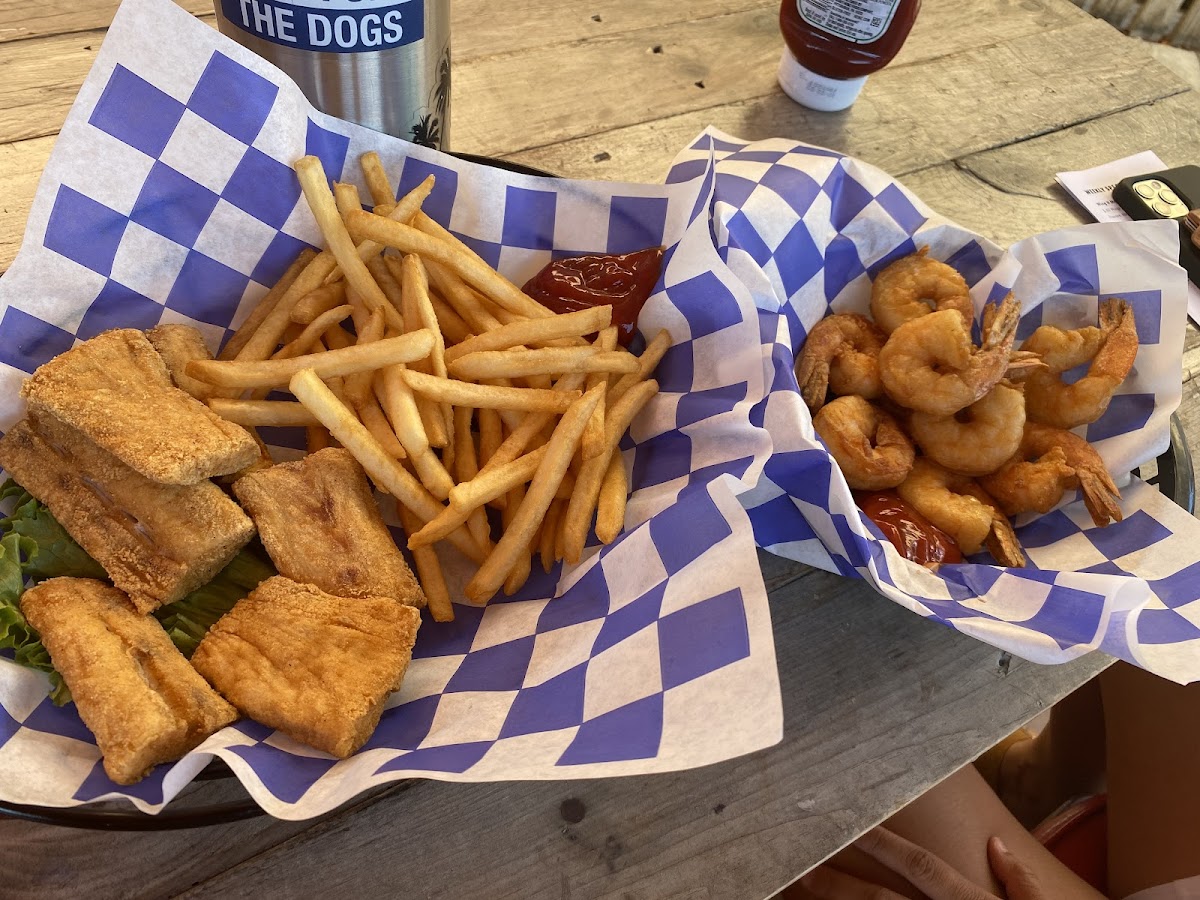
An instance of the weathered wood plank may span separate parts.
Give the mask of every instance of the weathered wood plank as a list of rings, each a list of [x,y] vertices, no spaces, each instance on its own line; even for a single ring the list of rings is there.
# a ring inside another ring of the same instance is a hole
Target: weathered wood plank
[[[776,890],[1108,664],[1098,653],[1065,667],[1039,667],[1016,661],[1005,677],[997,667],[998,651],[925,622],[851,581],[815,572],[772,593],[771,602],[785,707],[785,739],[779,746],[742,759],[676,775],[521,785],[418,784],[404,794],[359,811],[353,826],[304,833],[194,888],[186,897],[238,897],[332,891],[365,896],[402,888],[406,896],[558,898],[763,897]],[[568,797],[580,800],[587,811],[581,822],[565,822],[559,807]],[[437,853],[412,852],[413,835],[442,835]],[[455,838],[468,822],[471,839]]]
[[[21,862],[10,867],[13,877],[6,877],[2,895],[13,900],[71,898],[87,895],[97,898],[168,897],[310,829],[333,827],[384,796],[404,791],[408,785],[397,785],[359,797],[317,822],[291,822],[262,817],[214,827],[154,832],[115,832],[78,830],[0,818],[0,859]],[[184,808],[239,801],[247,796],[235,778],[193,784],[172,803]]]
[[[761,6],[724,15],[676,20],[583,40],[577,31],[538,27],[541,40],[521,51],[474,59],[456,53],[453,102],[460,149],[491,153],[504,152],[765,94],[778,93],[773,75],[782,46],[774,8]],[[0,143],[57,132],[95,54],[103,33],[90,31],[0,45]],[[904,58],[910,62],[951,53],[979,42],[973,21],[960,13],[948,15],[944,28],[915,29]],[[1036,0],[1026,9],[1007,0],[998,5],[1015,13],[997,21],[1014,23],[999,27],[1001,38],[1014,28],[1023,34],[1076,21],[1074,12]],[[476,11],[472,26],[458,30],[478,38],[486,12]],[[614,16],[615,21],[637,24],[662,15],[648,11],[639,16]],[[589,83],[586,106],[580,107],[579,81]],[[504,44],[491,44],[493,53]],[[513,122],[523,125],[517,134]]]
[[[39,178],[48,158],[54,142],[54,137],[45,137],[15,144],[0,144],[0,271],[5,270],[17,253],[23,236],[25,224]]]
[[[10,0],[0,6],[0,42],[4,42],[76,32],[107,28],[119,4],[119,0]],[[213,15],[213,0],[175,0],[179,5],[197,15]]]
[[[857,103],[843,114],[813,113],[793,103],[777,90],[762,96],[508,154],[512,158],[572,177],[642,180],[662,178],[665,160],[709,123],[742,138],[792,137],[847,152],[899,175],[973,153],[1063,129],[1077,123],[1181,93],[1187,86],[1105,23],[1093,20],[1052,32],[1037,34],[917,65],[890,68],[873,76]],[[498,137],[473,149],[496,153],[505,140]]]

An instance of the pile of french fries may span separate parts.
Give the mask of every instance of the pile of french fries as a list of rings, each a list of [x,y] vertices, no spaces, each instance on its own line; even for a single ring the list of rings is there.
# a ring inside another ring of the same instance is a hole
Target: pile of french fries
[[[434,186],[433,176],[398,200],[376,153],[360,159],[374,209],[366,212],[354,184],[329,184],[319,158],[308,156],[295,165],[304,194],[326,242],[326,250],[302,252],[215,358],[189,361],[186,375],[211,387],[205,399],[216,413],[253,431],[258,426],[304,426],[310,453],[337,441],[355,456],[378,488],[394,497],[432,616],[442,622],[455,616],[433,543],[444,539],[479,567],[465,589],[467,600],[483,604],[501,589],[512,595],[527,581],[535,552],[547,572],[556,561],[579,562],[594,518],[597,537],[607,545],[622,529],[629,486],[618,445],[627,428],[659,388],[650,376],[670,344],[668,333],[659,331],[638,357],[619,347],[610,305],[558,315],[537,303],[421,210]],[[495,537],[485,509],[497,508],[502,526]],[[289,389],[295,402],[265,399],[275,389]]]

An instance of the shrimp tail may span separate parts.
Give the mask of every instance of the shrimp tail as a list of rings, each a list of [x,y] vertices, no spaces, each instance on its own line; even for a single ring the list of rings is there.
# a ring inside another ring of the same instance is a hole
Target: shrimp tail
[[[830,361],[815,354],[802,356],[796,368],[796,375],[802,397],[812,413],[816,413],[824,405],[827,394],[830,370]]]
[[[1000,565],[1010,567],[1025,567],[1026,559],[1010,521],[997,510],[992,521],[992,528],[985,540],[985,546]]]
[[[1076,471],[1085,504],[1094,523],[1101,528],[1112,522],[1123,520],[1123,513],[1120,507],[1120,497],[1118,489],[1107,471],[1088,468],[1081,468]]]
[[[1008,353],[1014,341],[1020,318],[1020,304],[1010,292],[999,304],[987,307],[984,312],[983,321],[984,331],[982,349],[986,351],[1002,350]]]
[[[1019,350],[1010,352],[1005,377],[1021,381],[1033,371],[1048,369],[1047,364],[1040,355],[1032,351]]]

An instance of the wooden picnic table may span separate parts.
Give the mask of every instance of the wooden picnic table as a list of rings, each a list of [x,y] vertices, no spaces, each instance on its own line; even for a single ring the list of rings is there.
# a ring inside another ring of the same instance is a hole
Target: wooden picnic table
[[[760,898],[769,896],[1103,669],[1111,661],[1097,653],[1057,668],[1005,660],[996,649],[919,618],[852,581],[763,554],[784,697],[785,737],[776,747],[722,764],[678,774],[566,782],[463,784],[422,781],[380,790],[315,821],[291,822],[260,818],[190,831],[123,833],[71,830],[13,820],[0,821],[0,894],[10,897],[285,896]],[[852,153],[896,175],[940,212],[1002,244],[1085,218],[1053,183],[1053,172],[1083,168],[1151,148],[1170,166],[1190,162],[1200,134],[1200,97],[1129,38],[1063,0],[929,0],[896,63],[872,78],[855,107],[840,115],[809,112],[786,99],[774,80],[781,45],[775,0],[700,0],[687,4],[628,0],[513,0],[500,10],[486,0],[454,0],[453,148],[534,165],[573,178],[661,180],[673,155],[709,123],[741,138],[795,138]],[[114,12],[115,0],[9,0],[0,7],[0,271],[17,250],[38,176]],[[1189,325],[1182,415],[1194,446],[1200,446],[1200,335]],[[228,779],[191,787],[179,803],[214,803],[245,795]],[[190,11],[212,23],[209,0],[181,0]]]

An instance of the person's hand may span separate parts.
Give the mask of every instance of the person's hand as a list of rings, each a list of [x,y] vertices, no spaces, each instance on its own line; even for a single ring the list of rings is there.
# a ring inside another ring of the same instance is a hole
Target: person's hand
[[[995,900],[995,895],[970,881],[935,854],[880,826],[864,834],[854,846],[906,880],[931,900]],[[802,877],[800,883],[812,896],[825,900],[903,900],[902,896],[887,888],[868,882],[823,864]],[[988,841],[988,859],[994,875],[1004,887],[1010,900],[1050,900],[1050,894],[1040,886],[1031,869],[1013,855],[997,837]]]

